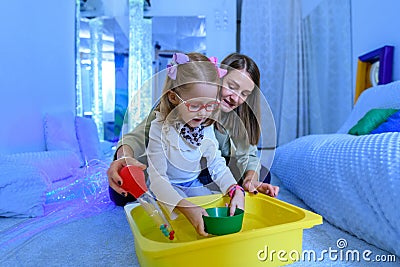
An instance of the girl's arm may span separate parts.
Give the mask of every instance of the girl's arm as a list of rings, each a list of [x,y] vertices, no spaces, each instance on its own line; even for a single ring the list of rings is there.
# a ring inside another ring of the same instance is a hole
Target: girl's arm
[[[209,135],[203,141],[202,145],[203,153],[203,157],[205,157],[207,161],[207,167],[211,175],[212,179],[216,184],[219,188],[222,193],[224,194],[228,193],[228,189],[233,185],[238,183],[237,182],[232,174],[230,170],[226,165],[225,159],[221,156],[221,152],[218,148],[216,139]]]
[[[205,209],[198,206],[192,203],[185,199],[182,199],[178,204],[176,207],[190,222],[194,227],[198,233],[199,234],[203,236],[208,236],[208,233],[205,232],[204,227],[204,222],[202,216],[208,216],[208,215]]]
[[[234,185],[232,186],[231,186],[228,192],[228,196],[229,195],[231,199],[230,204],[230,216],[233,216],[235,212],[236,208],[238,208],[244,210],[244,204],[245,198],[244,189],[238,185]]]
[[[233,215],[236,208],[244,209],[244,193],[241,188],[237,183],[232,174],[230,170],[226,165],[225,159],[221,156],[221,152],[218,148],[218,142],[215,136],[214,131],[210,131],[211,127],[206,127],[205,135],[208,139],[203,140],[204,144],[202,144],[203,148],[203,155],[207,160],[207,166],[213,180],[217,185],[220,189],[223,194],[229,194],[231,198],[230,207],[230,215]],[[241,191],[239,194],[235,191]]]
[[[154,121],[151,125],[149,136],[149,140],[147,152],[148,154],[148,161],[149,165],[148,170],[151,191],[155,194],[159,202],[163,203],[163,204],[169,212],[170,218],[174,219],[176,215],[174,211],[179,210],[191,223],[199,234],[203,236],[209,235],[204,230],[203,215],[208,216],[207,212],[202,208],[192,203],[180,196],[172,186],[166,174],[167,170],[167,162],[165,153],[163,149],[163,145],[161,137],[162,129],[162,122]]]
[[[166,156],[163,147],[162,132],[163,122],[155,120],[151,123],[149,134],[149,141],[147,149],[148,165],[147,171],[148,173],[150,184],[150,189],[154,194],[159,202],[163,204],[169,213],[170,219],[175,219],[176,215],[173,211],[181,200],[184,198],[173,188],[167,175],[167,171],[168,165]]]

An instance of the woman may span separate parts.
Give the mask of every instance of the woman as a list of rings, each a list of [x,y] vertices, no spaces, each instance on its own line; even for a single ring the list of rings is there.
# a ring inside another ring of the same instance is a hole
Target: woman
[[[279,188],[268,183],[258,181],[260,165],[257,155],[257,145],[260,137],[259,116],[260,108],[259,104],[260,96],[260,74],[257,64],[250,58],[240,53],[231,53],[221,63],[221,67],[229,71],[223,78],[223,85],[221,91],[221,117],[216,126],[215,134],[218,140],[221,153],[227,160],[231,169],[236,168],[235,175],[237,179],[242,179],[243,188],[247,191],[255,193],[260,192],[275,197],[279,193]],[[146,148],[148,141],[148,134],[151,121],[156,117],[152,111],[151,114],[131,132],[124,135],[118,144],[118,148],[107,172],[110,188],[110,198],[117,205],[122,206],[136,199],[121,188],[122,180],[118,173],[125,165],[135,165],[146,170]],[[199,179],[206,185],[210,181],[207,168],[200,175]]]

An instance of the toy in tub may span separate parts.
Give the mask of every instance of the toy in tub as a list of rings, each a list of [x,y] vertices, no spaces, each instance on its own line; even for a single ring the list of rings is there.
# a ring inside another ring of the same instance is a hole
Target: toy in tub
[[[245,201],[245,210],[242,228],[239,232],[227,235],[203,237],[199,236],[193,227],[183,214],[179,214],[176,220],[170,221],[171,226],[175,231],[175,240],[169,240],[159,230],[154,220],[148,215],[143,206],[135,203],[126,205],[124,209],[134,237],[137,257],[141,266],[172,266],[176,267],[183,266],[280,266],[292,263],[296,255],[302,255],[302,239],[303,229],[312,227],[322,223],[322,217],[316,214],[276,199],[260,194],[246,194]],[[222,207],[229,202],[229,198],[220,194],[188,198],[192,202],[205,208],[216,207]]]

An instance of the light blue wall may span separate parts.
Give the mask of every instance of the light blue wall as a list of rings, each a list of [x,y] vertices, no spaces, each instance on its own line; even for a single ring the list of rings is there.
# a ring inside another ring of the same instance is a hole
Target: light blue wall
[[[400,39],[398,34],[400,27],[400,17],[399,13],[400,9],[400,1],[396,0],[351,0],[352,40],[352,55],[353,83],[354,88],[350,88],[354,91],[355,85],[355,79],[357,68],[358,57],[371,51],[386,45],[393,45],[394,47],[393,80],[400,80]],[[321,1],[332,1],[330,0],[302,0],[302,13],[303,17],[307,16]]]
[[[45,113],[57,110],[74,110],[75,101],[75,1],[65,1],[43,0],[39,1],[21,0],[19,1],[0,1],[0,115],[0,153],[7,153],[27,151],[40,151],[45,149],[43,125],[43,117]]]
[[[354,78],[353,83],[355,86],[355,76],[357,65],[357,61],[359,56],[386,45],[390,45],[394,46],[393,80],[400,80],[400,37],[399,33],[400,25],[400,1],[396,0],[382,0],[378,1],[374,0],[352,0],[352,29],[353,61]]]

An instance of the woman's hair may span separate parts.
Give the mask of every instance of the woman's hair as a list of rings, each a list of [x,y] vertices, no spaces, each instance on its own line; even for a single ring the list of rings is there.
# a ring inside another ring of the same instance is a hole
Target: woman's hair
[[[222,114],[228,116],[227,122],[231,129],[231,136],[234,138],[245,138],[247,131],[248,140],[251,145],[257,145],[259,141],[261,130],[259,125],[260,121],[260,72],[258,67],[254,61],[248,56],[238,53],[233,53],[225,57],[221,62],[221,68],[226,68],[228,72],[238,70],[238,71],[245,70],[249,75],[255,86],[251,94],[247,97],[246,101],[231,112],[227,114]],[[246,132],[242,130],[244,126]],[[237,120],[240,118],[241,122]]]
[[[205,56],[199,53],[194,52],[186,54],[189,58],[189,62],[176,65],[176,78],[174,79],[167,75],[164,85],[161,99],[159,104],[156,109],[159,111],[163,120],[167,120],[168,115],[178,106],[170,102],[168,95],[168,91],[173,91],[178,94],[183,91],[188,90],[195,84],[209,84],[213,86],[221,86],[221,79],[219,78],[216,66]],[[215,121],[208,119],[205,123],[206,126],[210,125]],[[177,116],[171,116],[171,119],[175,119]]]

